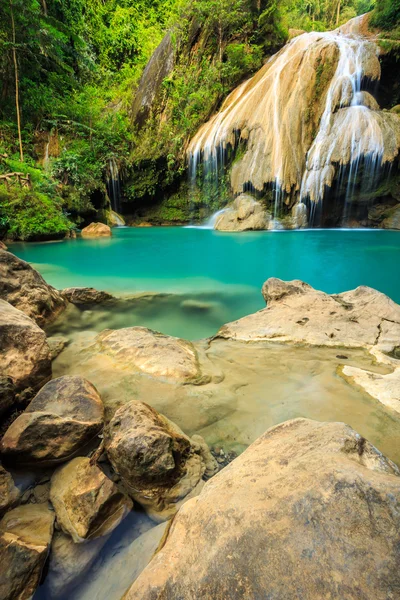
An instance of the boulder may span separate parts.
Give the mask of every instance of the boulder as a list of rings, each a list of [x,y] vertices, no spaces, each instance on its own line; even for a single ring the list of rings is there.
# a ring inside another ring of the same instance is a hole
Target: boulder
[[[0,417],[4,414],[10,411],[10,409],[14,406],[16,393],[14,382],[12,378],[7,376],[0,376]]]
[[[220,215],[215,222],[214,229],[221,231],[234,231],[263,230],[267,228],[270,220],[270,216],[261,204],[248,194],[241,194],[236,198],[234,202],[225,209]]]
[[[173,423],[146,404],[134,401],[118,409],[105,430],[105,449],[113,467],[121,477],[123,483],[130,495],[142,505],[151,518],[157,521],[163,521],[173,516],[185,500],[199,492],[203,484],[203,477],[210,477],[219,469],[203,439],[198,436],[192,439],[187,436]]]
[[[90,459],[86,457],[77,457],[65,465],[59,467],[53,475],[51,481],[50,498],[55,510],[58,524],[64,532],[70,535],[75,543],[107,535],[117,526],[132,508],[132,501],[118,489],[118,488],[96,465],[92,465]]]
[[[99,304],[108,301],[117,299],[115,297],[108,293],[104,291],[99,291],[94,288],[86,287],[74,287],[72,288],[66,288],[60,293],[71,303],[77,305],[88,305]]]
[[[51,360],[54,360],[63,350],[67,346],[69,341],[68,338],[61,336],[49,336],[47,340],[50,350]]]
[[[0,597],[4,600],[29,600],[32,596],[40,581],[41,576],[49,551],[53,531],[54,513],[50,511],[47,504],[31,504],[18,507],[7,513],[0,522],[0,561],[2,565],[0,579]]]
[[[0,449],[5,459],[12,461],[17,464],[49,465],[67,461],[91,442],[101,430],[103,425],[103,405],[100,397],[95,387],[88,381],[78,376],[64,376],[49,382],[42,388],[29,405],[27,409],[13,422],[6,432],[0,444]]]
[[[51,368],[50,351],[44,331],[28,316],[4,300],[0,300],[0,377],[12,378],[17,392],[30,387],[37,389],[51,377]],[[6,398],[2,403],[6,408],[10,403],[9,391],[7,392]]]
[[[128,368],[133,368],[140,372],[170,381],[179,382],[199,382],[202,377],[196,351],[192,343],[185,340],[162,334],[143,327],[132,327],[116,330],[105,330],[96,337],[96,345],[99,352],[114,358],[120,363],[126,364]]]
[[[109,237],[112,235],[111,228],[107,225],[103,223],[92,223],[83,229],[82,229],[81,233],[82,237],[88,237],[92,238],[101,237]]]
[[[2,515],[5,511],[10,509],[11,507],[15,505],[20,496],[20,491],[15,485],[14,480],[11,474],[3,468],[0,463],[0,515]]]
[[[393,208],[387,211],[385,218],[382,222],[380,226],[385,229],[391,229],[400,230],[400,203]]]
[[[67,303],[60,293],[51,286],[47,284],[40,274],[27,263],[9,252],[0,250],[0,297],[29,316],[41,327],[58,316],[65,308]]]
[[[309,285],[298,280],[287,282],[271,277],[265,282],[262,292],[268,308],[223,326],[218,332],[218,336],[223,338],[247,341],[260,341],[264,340],[328,346],[357,347],[380,350],[388,354],[400,343],[392,333],[394,327],[400,328],[400,306],[380,292],[369,287],[361,286],[351,291],[330,295],[314,289]]]
[[[295,419],[269,429],[238,458],[205,485],[200,495],[186,503],[175,516],[164,544],[125,596],[126,600],[173,600],[177,598],[211,600],[298,599],[317,600],[329,598],[368,598],[380,600],[397,597],[400,586],[399,553],[398,549],[400,522],[400,470],[360,435],[344,423],[321,423],[304,419]]]

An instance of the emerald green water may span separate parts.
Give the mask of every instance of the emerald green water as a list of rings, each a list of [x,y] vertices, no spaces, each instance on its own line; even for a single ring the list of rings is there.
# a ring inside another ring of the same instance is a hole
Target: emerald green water
[[[98,331],[106,326],[121,327],[139,324],[157,329],[165,333],[195,339],[211,335],[223,324],[259,309],[265,305],[260,292],[263,282],[269,277],[278,277],[285,280],[302,279],[317,288],[329,293],[345,291],[360,285],[369,285],[387,294],[394,300],[400,303],[400,232],[376,230],[320,230],[269,232],[254,232],[231,234],[204,229],[174,227],[170,228],[114,228],[112,238],[88,240],[80,239],[46,243],[14,244],[11,249],[18,256],[34,264],[49,283],[58,288],[73,286],[90,286],[119,294],[127,294],[146,291],[180,294],[176,297],[153,299],[108,315],[103,313],[85,315],[86,325]]]

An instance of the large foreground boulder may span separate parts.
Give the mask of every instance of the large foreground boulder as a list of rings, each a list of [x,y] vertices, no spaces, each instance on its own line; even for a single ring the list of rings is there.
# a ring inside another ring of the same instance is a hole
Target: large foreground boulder
[[[236,232],[252,230],[262,230],[267,229],[270,219],[270,215],[261,204],[248,194],[242,194],[222,212],[216,221],[214,228],[220,231]]]
[[[109,534],[122,520],[132,508],[132,501],[120,491],[116,485],[95,465],[91,465],[90,459],[86,457],[78,457],[58,468],[51,479],[50,499],[55,509],[58,523],[63,531],[71,536],[75,543],[79,543],[91,539]]]
[[[95,387],[88,381],[78,376],[64,376],[47,383],[36,396],[25,411],[11,425],[6,432],[0,444],[0,449],[5,459],[10,460],[17,464],[44,464],[48,465],[66,461],[73,456],[95,438],[102,428],[103,424],[103,405],[100,397]]]
[[[50,351],[44,331],[28,316],[4,300],[0,300],[0,377],[13,379],[16,391],[20,391],[30,387],[36,389],[51,377],[51,366]],[[1,402],[2,410],[7,411],[12,403],[8,392]]]
[[[49,510],[47,504],[31,504],[19,507],[7,513],[0,523],[0,599],[5,600],[30,600],[39,582],[49,551],[53,531],[54,513]]]
[[[251,600],[269,598],[276,600],[366,599],[383,600],[398,598],[400,591],[399,547],[400,515],[400,470],[367,441],[348,426],[341,423],[321,423],[304,419],[295,419],[272,428],[251,445],[244,453],[205,485],[200,495],[186,503],[175,517],[164,545],[136,581],[126,596],[127,600],[198,600]]]
[[[266,340],[282,342],[290,342],[314,345],[375,348],[389,354],[400,343],[400,306],[379,291],[363,286],[351,291],[330,295],[314,289],[310,285],[298,280],[287,282],[274,278],[266,280],[262,292],[268,308],[223,326],[218,333],[218,337],[248,341]]]
[[[10,252],[0,250],[0,298],[6,301],[29,316],[41,327],[48,322],[55,318],[65,309],[67,302],[58,291],[46,283],[42,276],[26,262],[18,258]]]
[[[203,477],[210,477],[217,471],[218,467],[203,439],[199,436],[195,436],[191,439],[187,436],[173,423],[146,404],[134,401],[118,409],[105,431],[105,447],[111,463],[120,476],[131,496],[141,504],[153,519],[160,521],[170,518],[184,501],[199,492],[203,484]]]
[[[109,237],[112,235],[111,229],[108,225],[101,223],[97,223],[93,222],[88,226],[82,229],[81,233],[82,237],[86,238]]]

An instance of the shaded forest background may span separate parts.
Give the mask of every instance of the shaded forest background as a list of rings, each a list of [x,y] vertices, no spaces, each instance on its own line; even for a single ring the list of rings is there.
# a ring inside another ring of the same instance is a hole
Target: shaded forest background
[[[244,0],[0,0],[0,234],[16,239],[40,239],[68,234],[70,230],[97,218],[108,221],[110,205],[106,189],[111,166],[116,165],[122,181],[125,206],[134,214],[136,205],[158,202],[159,197],[174,193],[185,194],[184,186],[179,188],[185,169],[185,151],[188,140],[218,106],[226,94],[242,80],[258,69],[268,57],[285,43],[289,28],[312,30],[329,30],[357,15],[373,9],[373,24],[391,33],[394,55],[398,56],[400,0]],[[144,68],[168,30],[168,54],[161,58],[171,61],[171,67],[156,91],[158,109],[138,118],[134,100]],[[159,219],[179,220],[181,215],[175,199],[174,207],[163,206]]]

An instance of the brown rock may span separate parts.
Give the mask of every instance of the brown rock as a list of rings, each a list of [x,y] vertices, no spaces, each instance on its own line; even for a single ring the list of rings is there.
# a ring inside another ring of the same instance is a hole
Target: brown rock
[[[0,300],[0,377],[12,378],[17,392],[31,386],[36,389],[51,377],[51,368],[50,351],[44,331],[28,316],[4,300]],[[5,407],[9,406],[10,402],[9,397],[4,400]]]
[[[73,304],[80,305],[93,304],[97,304],[105,302],[111,300],[115,300],[115,297],[108,293],[104,291],[100,291],[93,288],[77,287],[73,288],[65,288],[61,293],[67,300]]]
[[[6,301],[29,316],[41,327],[46,323],[57,317],[66,308],[66,302],[59,292],[45,282],[41,275],[26,262],[18,258],[9,252],[0,250],[0,298]]]
[[[383,221],[380,226],[385,229],[389,229],[400,230],[400,203],[398,205],[391,209],[386,212],[385,217],[386,217]]]
[[[0,376],[0,417],[5,413],[7,413],[14,405],[16,392],[14,382],[11,377],[4,376]]]
[[[82,229],[81,233],[82,237],[108,237],[112,235],[111,229],[109,226],[102,223],[92,223],[83,229]]]
[[[49,510],[47,504],[31,504],[16,508],[5,515],[0,523],[0,560],[1,564],[0,585],[0,597],[4,600],[29,600],[32,596],[39,583],[44,565],[48,555],[53,531],[54,513]]]
[[[14,506],[20,496],[20,491],[15,485],[12,475],[7,471],[0,465],[0,516],[7,510]]]
[[[248,194],[242,194],[236,198],[234,202],[225,209],[217,219],[214,228],[220,231],[236,231],[263,230],[267,228],[270,220],[270,215],[266,211],[261,204]]]
[[[71,536],[75,543],[79,543],[109,534],[122,520],[132,508],[132,501],[120,491],[116,485],[95,465],[91,465],[89,457],[78,457],[56,470],[51,481],[50,499],[55,509],[58,523],[63,531]]]
[[[153,519],[160,521],[170,518],[184,501],[199,491],[203,484],[203,476],[212,476],[219,468],[202,438],[190,439],[174,424],[146,404],[134,401],[118,409],[105,431],[105,446],[110,462],[121,477],[124,484],[131,496],[141,504]]]
[[[395,598],[400,587],[398,536],[400,525],[400,471],[395,465],[347,425],[340,423],[321,423],[304,419],[294,419],[270,429],[206,485],[200,495],[184,505],[174,519],[165,543],[127,593],[126,600],[174,600],[181,598],[188,600],[250,600],[266,598],[319,600],[329,598],[370,598],[376,600]]]
[[[6,252],[7,248],[6,244],[2,241],[0,239],[0,250],[5,250]]]
[[[7,430],[1,442],[0,449],[5,458],[19,464],[53,464],[66,461],[72,457],[94,439],[101,429],[103,424],[103,405],[100,397],[94,386],[86,380],[78,376],[63,376],[46,384],[35,397],[23,414],[18,417]]]

